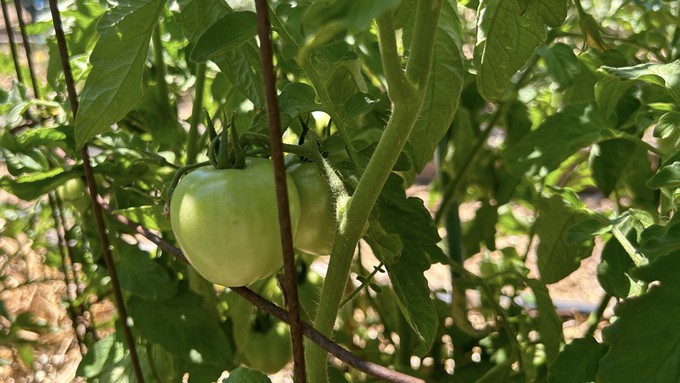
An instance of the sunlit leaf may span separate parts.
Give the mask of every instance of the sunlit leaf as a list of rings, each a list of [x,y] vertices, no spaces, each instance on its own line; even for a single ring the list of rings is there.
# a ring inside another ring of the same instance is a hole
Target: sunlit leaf
[[[135,107],[142,97],[142,77],[151,35],[161,14],[165,2],[160,0],[141,0],[137,1],[123,0],[102,17],[98,26],[100,37],[90,57],[92,68],[80,97],[81,104],[76,117],[76,144],[79,148],[92,137],[107,130]]]

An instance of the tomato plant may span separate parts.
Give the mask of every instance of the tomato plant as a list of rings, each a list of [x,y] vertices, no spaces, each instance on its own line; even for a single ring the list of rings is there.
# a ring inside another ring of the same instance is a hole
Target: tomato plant
[[[271,160],[257,158],[248,158],[244,169],[217,169],[206,167],[194,170],[182,179],[172,195],[171,210],[171,221],[173,230],[180,245],[190,262],[203,277],[214,283],[226,286],[244,286],[273,274],[283,266],[273,171]],[[300,215],[300,203],[294,184],[290,179],[288,190],[293,231],[295,232]]]
[[[316,255],[326,255],[330,254],[336,229],[336,221],[334,209],[334,200],[328,182],[313,163],[297,163],[290,166],[288,170],[300,197],[300,219],[294,244],[297,249]]]
[[[267,378],[243,368],[246,340],[267,334],[250,323],[257,309],[289,318],[249,293],[253,291],[285,311],[296,306],[281,299],[281,249],[271,161],[278,160],[278,137],[288,155],[312,161],[291,166],[288,182],[302,318],[309,326],[356,356],[428,382],[624,382],[671,381],[678,377],[676,320],[679,315],[680,202],[680,3],[660,0],[387,0],[267,1],[272,54],[250,1],[168,0],[50,0],[50,15],[16,0],[4,19],[8,38],[0,52],[0,238],[0,321],[3,325],[0,381],[84,379],[88,381],[209,382],[236,370],[226,381]],[[348,354],[329,354],[304,343],[309,383],[390,381],[350,367]],[[93,206],[80,191],[83,174],[99,192]],[[268,114],[279,109],[280,137]],[[270,58],[276,66],[274,76],[264,67]],[[68,336],[74,349],[61,348]],[[252,366],[265,358],[250,356]]]

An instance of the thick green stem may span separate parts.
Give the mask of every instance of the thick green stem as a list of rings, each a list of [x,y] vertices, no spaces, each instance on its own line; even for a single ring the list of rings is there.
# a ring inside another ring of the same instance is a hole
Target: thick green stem
[[[205,84],[206,63],[199,63],[197,66],[196,80],[194,97],[187,144],[187,164],[189,165],[195,163],[197,155],[199,151],[198,144],[199,137],[198,130],[198,126],[202,116],[203,97]]]
[[[392,115],[373,155],[360,179],[354,194],[345,205],[343,201],[338,201],[340,216],[338,230],[330,259],[328,271],[322,290],[315,325],[319,332],[327,336],[332,333],[342,297],[338,292],[343,291],[348,278],[355,247],[362,234],[363,228],[378,197],[412,130],[421,109],[430,72],[436,32],[441,8],[441,1],[420,0],[415,23],[413,41],[419,41],[418,48],[414,49],[408,64],[407,77],[417,85],[418,92],[409,100],[393,101]],[[326,365],[327,353],[315,346],[306,348],[310,382],[328,382]]]
[[[377,19],[379,41],[381,53],[381,59],[387,84],[390,99],[395,102],[405,102],[416,94],[416,90],[413,85],[407,78],[401,66],[397,50],[397,46],[393,23],[393,18],[392,13],[388,12]]]

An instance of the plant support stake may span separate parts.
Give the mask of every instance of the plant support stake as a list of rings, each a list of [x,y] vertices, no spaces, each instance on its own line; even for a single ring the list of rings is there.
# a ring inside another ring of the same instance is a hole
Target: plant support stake
[[[145,383],[134,339],[127,321],[128,317],[111,252],[111,247],[104,220],[102,207],[99,202],[97,187],[88,151],[88,146],[84,145],[81,152],[88,188],[106,265],[111,279],[111,283],[125,338],[128,346],[133,367],[138,383]],[[68,49],[65,38],[60,13],[58,9],[57,0],[49,0],[50,7],[63,70],[72,111],[74,118],[77,114],[78,108],[78,103],[75,85],[69,61]]]
[[[256,0],[257,26],[260,43],[260,60],[262,65],[271,147],[271,153],[274,169],[280,229],[284,262],[285,297],[288,308],[288,322],[290,326],[293,350],[294,370],[294,382],[301,383],[306,383],[306,374],[303,342],[297,286],[296,269],[295,265],[288,196],[286,182],[286,173],[284,165],[278,100],[277,98],[272,46],[270,36],[270,26],[268,18],[268,8],[266,0]]]

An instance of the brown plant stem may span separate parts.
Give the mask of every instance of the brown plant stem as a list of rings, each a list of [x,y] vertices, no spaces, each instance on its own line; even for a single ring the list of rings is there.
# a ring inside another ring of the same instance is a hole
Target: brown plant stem
[[[90,160],[88,146],[84,145],[81,150],[81,154],[89,193],[99,235],[105,262],[109,273],[122,328],[130,353],[131,360],[138,383],[145,383],[133,335],[128,324],[128,317],[111,250],[111,246],[107,232],[106,225],[104,220],[102,207],[99,202],[97,186]],[[68,48],[66,42],[57,0],[49,0],[56,38],[59,49],[61,62],[66,84],[73,117],[77,116],[78,108],[78,103],[75,85],[69,61]]]
[[[268,8],[266,0],[256,0],[257,22],[258,35],[260,42],[260,58],[262,67],[268,118],[271,155],[274,167],[278,210],[284,265],[284,294],[289,311],[286,313],[290,327],[293,349],[294,371],[294,381],[298,383],[306,383],[306,376],[303,339],[301,326],[300,311],[297,287],[296,269],[295,265],[287,185],[286,184],[286,173],[283,158],[283,147],[281,137],[281,128],[273,60],[273,53],[270,35],[270,24],[268,18]]]

